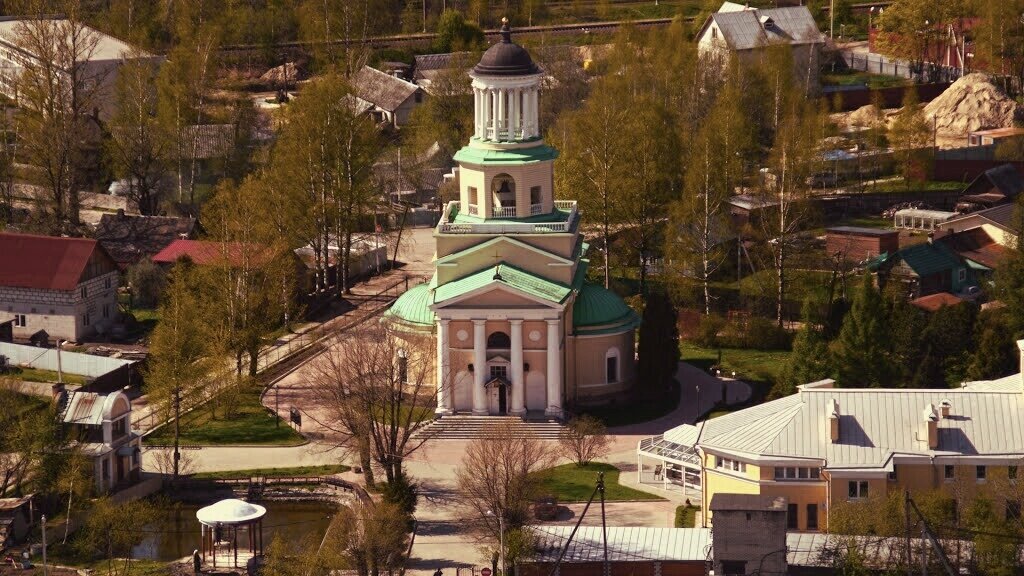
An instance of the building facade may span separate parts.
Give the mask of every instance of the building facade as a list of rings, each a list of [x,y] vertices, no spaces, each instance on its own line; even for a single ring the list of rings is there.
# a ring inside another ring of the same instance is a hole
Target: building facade
[[[966,500],[983,493],[1001,515],[1020,518],[1021,500],[1016,485],[1019,465],[1024,461],[1024,390],[1021,373],[998,380],[970,382],[957,389],[839,389],[830,379],[801,386],[796,394],[693,425],[678,426],[657,437],[641,440],[638,453],[641,467],[655,465],[687,471],[688,485],[699,488],[705,526],[713,526],[716,514],[711,501],[721,494],[746,494],[786,499],[788,531],[828,531],[830,512],[839,506],[866,502],[908,490],[912,493],[941,492],[962,508]]]
[[[62,411],[62,420],[73,432],[79,440],[79,449],[93,460],[93,476],[96,490],[100,493],[112,492],[139,481],[141,477],[141,437],[132,431],[131,422],[132,404],[123,392],[101,395],[94,393],[75,391],[61,394],[58,398]]]
[[[14,339],[27,340],[42,330],[51,338],[77,342],[111,328],[118,318],[117,295],[119,276],[117,265],[96,240],[80,238],[63,238],[22,234],[0,233],[0,254],[4,255],[3,272],[0,276],[0,321],[13,320]]]
[[[395,329],[432,338],[436,347],[437,413],[470,412],[477,415],[542,413],[549,417],[561,417],[566,406],[607,402],[627,395],[635,377],[634,331],[640,319],[618,296],[586,280],[588,246],[580,232],[581,215],[575,201],[554,200],[553,171],[557,151],[542,142],[538,120],[542,73],[525,49],[513,43],[506,23],[500,41],[489,48],[471,72],[475,112],[475,131],[468,145],[456,153],[459,199],[445,206],[436,229],[435,273],[429,282],[408,290],[384,317]]]

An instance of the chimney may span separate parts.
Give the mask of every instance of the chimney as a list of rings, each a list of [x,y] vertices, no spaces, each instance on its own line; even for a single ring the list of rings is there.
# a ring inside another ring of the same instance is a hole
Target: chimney
[[[930,403],[925,406],[922,414],[923,420],[927,429],[927,440],[929,449],[934,450],[938,448],[938,422],[939,418],[934,405]]]
[[[837,443],[840,438],[840,415],[838,403],[836,399],[832,398],[829,403],[829,415],[828,413],[830,441],[833,443]]]
[[[944,399],[940,404],[940,410],[941,418],[944,419],[949,418],[951,412],[952,404],[949,399]]]

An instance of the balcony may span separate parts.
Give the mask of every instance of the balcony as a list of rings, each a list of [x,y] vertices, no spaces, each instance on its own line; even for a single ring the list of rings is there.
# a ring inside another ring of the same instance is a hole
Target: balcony
[[[438,232],[444,234],[538,234],[571,233],[575,230],[579,220],[579,213],[575,201],[556,201],[556,211],[549,214],[541,214],[519,221],[499,221],[477,220],[471,210],[475,205],[469,205],[466,216],[459,216],[460,205],[458,201],[452,201],[446,205],[438,227]]]
[[[530,209],[530,216],[538,215],[543,213],[543,204],[531,204]]]
[[[517,215],[516,206],[508,206],[506,207],[492,207],[492,218],[515,218]]]

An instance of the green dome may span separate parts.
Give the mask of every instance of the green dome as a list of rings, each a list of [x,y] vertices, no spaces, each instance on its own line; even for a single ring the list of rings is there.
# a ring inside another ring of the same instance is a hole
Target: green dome
[[[573,323],[574,327],[583,331],[593,331],[587,328],[604,328],[619,331],[626,328],[633,328],[639,324],[639,317],[619,296],[599,285],[586,282],[580,288],[573,307]]]
[[[433,301],[433,296],[428,284],[424,283],[411,288],[398,298],[385,315],[390,319],[396,319],[409,324],[432,327],[435,322],[435,313],[429,308]]]

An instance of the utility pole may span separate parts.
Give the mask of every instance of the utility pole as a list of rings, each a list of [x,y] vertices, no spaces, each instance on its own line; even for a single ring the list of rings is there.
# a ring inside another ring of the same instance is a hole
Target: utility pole
[[[56,352],[57,358],[57,363],[58,383],[61,384],[63,383],[62,374],[62,367],[61,352],[62,340],[58,339],[57,342]]]
[[[905,555],[907,576],[913,576],[912,560],[911,541],[910,510],[910,497],[909,490],[905,490],[904,499],[905,542]]]
[[[830,0],[830,20],[829,33],[830,39],[834,38],[833,32],[834,24],[834,0]]]
[[[174,439],[173,466],[173,479],[177,480],[179,475],[180,445],[180,387],[176,386],[174,390],[174,401],[175,419],[174,424],[175,428]]]
[[[602,530],[603,544],[604,566],[603,576],[611,576],[608,554],[607,532],[605,508],[605,488],[603,476],[603,472],[598,472],[597,489],[600,494],[601,502],[601,514]]]

